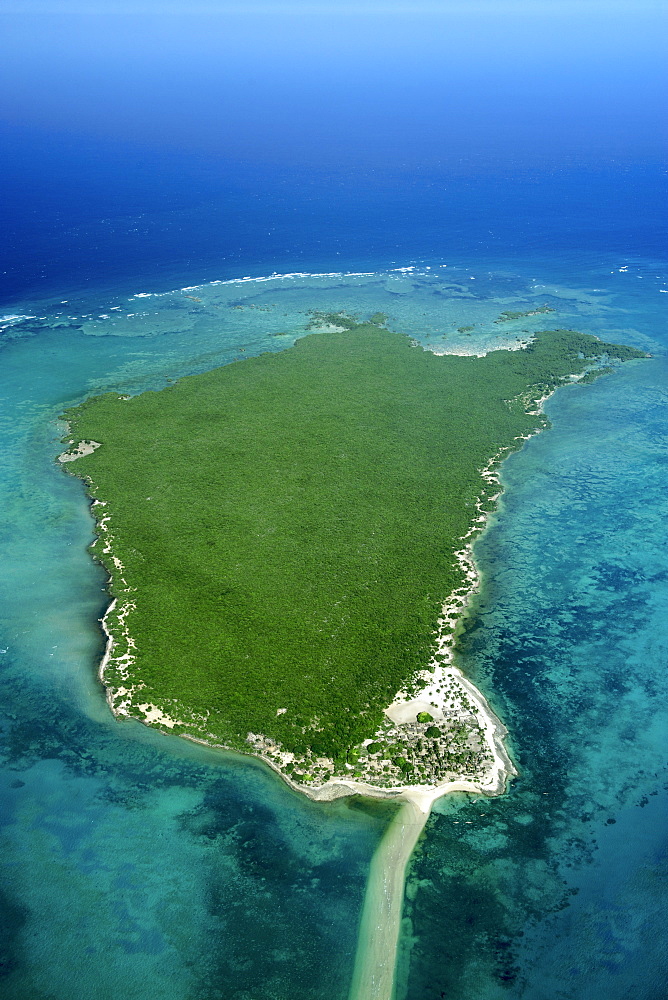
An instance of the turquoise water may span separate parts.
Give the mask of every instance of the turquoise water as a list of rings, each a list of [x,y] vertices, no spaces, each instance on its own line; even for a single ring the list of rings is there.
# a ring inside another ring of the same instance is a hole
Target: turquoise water
[[[667,578],[665,538],[666,291],[665,57],[659,0],[395,4],[265,0],[259,4],[159,2],[100,4],[22,0],[1,8],[0,140],[3,144],[0,315],[31,317],[0,321],[0,997],[12,1000],[211,1000],[347,1000],[365,879],[388,816],[350,804],[317,807],[296,797],[263,767],[111,719],[96,678],[106,581],[87,553],[93,526],[81,485],[56,467],[61,409],[100,389],[134,392],[250,354],[289,346],[313,308],[388,313],[391,323],[436,350],[468,351],[506,344],[553,322],[647,348],[656,356],[587,387],[564,389],[547,405],[554,427],[507,461],[503,502],[476,552],[484,579],[460,650],[463,663],[509,726],[519,775],[506,797],[489,802],[450,797],[430,818],[410,875],[396,1000],[651,1000],[668,995],[665,952],[665,691]],[[180,286],[276,271],[372,273],[210,285],[181,293]],[[493,323],[500,311],[547,304],[558,312],[507,327]]]
[[[505,498],[475,552],[485,578],[462,642],[462,664],[508,723],[520,775],[506,797],[492,801],[455,797],[439,804],[412,865],[402,943],[397,1000],[518,997],[659,996],[666,976],[661,881],[665,868],[665,656],[668,633],[668,568],[664,541],[666,381],[663,274],[653,262],[603,262],[590,271],[544,261],[502,273],[480,260],[361,275],[299,276],[209,285],[153,296],[151,287],[87,294],[86,299],[18,303],[2,326],[2,561],[0,568],[3,786],[2,996],[67,1000],[84,996],[205,1000],[335,1000],[347,997],[368,863],[389,819],[388,809],[352,801],[321,806],[295,795],[262,766],[110,718],[96,675],[106,580],[87,554],[93,527],[81,484],[58,469],[59,412],[88,394],[108,390],[136,392],[255,352],[285,348],[305,328],[311,309],[388,313],[390,327],[410,333],[433,350],[473,351],[512,345],[535,329],[567,325],[649,349],[653,359],[628,365],[592,386],[563,389],[546,406],[554,428],[529,443],[504,465]],[[547,303],[557,311],[508,325],[493,322],[504,309],[527,309]]]
[[[356,925],[369,863],[387,813],[355,801],[316,806],[290,791],[259,765],[162,736],[136,724],[120,725],[112,720],[95,676],[102,645],[98,622],[105,605],[104,576],[86,553],[93,527],[79,482],[62,474],[52,459],[61,449],[56,418],[66,403],[103,388],[139,389],[165,381],[163,376],[217,363],[209,352],[223,351],[213,335],[187,341],[181,333],[149,340],[91,336],[43,321],[37,333],[6,342],[3,352],[3,545],[1,641],[3,733],[2,817],[4,880],[2,903],[2,996],[9,998],[154,997],[223,998],[346,997],[356,946]]]
[[[668,913],[665,892],[668,804],[666,799],[668,598],[666,435],[668,428],[668,369],[663,352],[649,362],[630,366],[589,387],[562,389],[545,407],[554,427],[507,460],[503,472],[505,495],[488,531],[475,547],[485,583],[473,605],[461,646],[463,668],[486,690],[509,727],[520,775],[507,798],[492,801],[442,802],[413,868],[402,976],[405,997],[498,998],[663,997],[668,969],[665,929]],[[614,299],[640,327],[651,320],[639,294],[634,303],[625,295]],[[590,317],[600,330],[613,318],[606,313]]]

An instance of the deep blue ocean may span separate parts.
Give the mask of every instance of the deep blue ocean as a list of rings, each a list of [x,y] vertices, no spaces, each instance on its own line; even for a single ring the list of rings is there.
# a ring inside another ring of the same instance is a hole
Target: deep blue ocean
[[[363,317],[379,311],[429,349],[476,351],[509,344],[535,330],[564,326],[641,347],[652,357],[622,366],[592,385],[561,388],[545,405],[552,425],[504,463],[502,500],[474,551],[483,578],[458,646],[459,661],[505,722],[519,775],[502,798],[451,796],[437,804],[410,865],[395,1000],[658,1000],[668,994],[667,797],[668,613],[668,383],[666,173],[661,154],[659,9],[642,3],[633,17],[601,2],[547,17],[469,13],[375,16],[362,22],[271,3],[247,14],[119,12],[113,17],[80,8],[36,16],[27,2],[0,16],[11,40],[2,74],[3,238],[0,244],[0,685],[1,790],[0,996],[12,1000],[347,1000],[366,876],[392,809],[364,800],[311,804],[257,762],[209,750],[110,716],[97,678],[106,577],[87,552],[94,526],[81,484],[58,468],[63,410],[94,392],[134,392],[261,351],[285,349],[304,332],[309,309],[346,310]],[[512,325],[494,323],[501,310],[555,309]]]

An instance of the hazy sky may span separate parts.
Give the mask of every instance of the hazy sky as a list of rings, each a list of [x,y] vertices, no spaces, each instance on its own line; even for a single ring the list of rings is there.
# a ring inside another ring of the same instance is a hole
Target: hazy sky
[[[494,244],[523,249],[596,232],[601,246],[640,247],[647,254],[659,211],[658,180],[665,159],[666,11],[664,0],[472,0],[464,2],[319,2],[176,0],[4,0],[0,7],[0,141],[5,143],[0,199],[8,233],[0,248],[0,275],[8,296],[101,281],[156,281],[161,286],[270,268],[330,267],[342,260],[395,260]],[[603,225],[609,205],[615,205],[614,224]]]
[[[5,0],[0,18],[4,40],[0,79],[0,118],[8,123],[244,159],[343,163],[395,159],[426,164],[457,158],[501,161],[612,157],[659,157],[665,124],[662,95],[668,85],[664,59],[666,6],[653,0],[540,0],[345,4],[284,2],[247,3],[56,0]]]

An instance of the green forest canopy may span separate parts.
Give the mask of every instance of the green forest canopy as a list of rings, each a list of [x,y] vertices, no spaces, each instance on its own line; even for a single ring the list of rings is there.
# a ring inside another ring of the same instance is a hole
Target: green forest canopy
[[[126,620],[137,649],[131,680],[145,685],[137,701],[209,716],[205,727],[189,724],[184,730],[241,748],[249,731],[269,735],[297,753],[309,745],[315,752],[337,757],[372,732],[397,690],[427,663],[441,606],[462,577],[453,555],[470,525],[485,484],[480,472],[496,454],[517,447],[518,437],[535,431],[545,419],[527,412],[527,404],[603,355],[625,360],[643,353],[570,331],[542,332],[525,350],[498,350],[483,357],[437,356],[369,322],[335,333],[306,336],[284,352],[246,359],[129,399],[106,393],[65,413],[73,440],[95,440],[103,446],[68,467],[87,480],[92,496],[106,501],[114,543],[136,606]],[[120,594],[119,575],[99,544],[95,552],[111,572],[110,592]],[[112,667],[105,679],[112,688],[120,682]]]

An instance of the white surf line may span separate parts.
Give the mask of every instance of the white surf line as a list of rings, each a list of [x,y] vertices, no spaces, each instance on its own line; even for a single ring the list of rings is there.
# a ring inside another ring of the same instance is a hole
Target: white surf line
[[[432,265],[412,265],[408,266],[388,268],[377,271],[363,271],[359,272],[343,271],[319,272],[293,272],[281,273],[275,272],[268,275],[249,275],[223,279],[215,279],[180,288],[175,288],[160,292],[139,292],[129,296],[128,299],[160,297],[201,290],[212,287],[223,286],[229,286],[282,281],[298,279],[359,278],[382,278],[396,275],[400,276],[416,272],[421,275],[425,272],[432,270]],[[446,268],[448,264],[440,264],[439,267]]]
[[[432,799],[429,795],[421,796],[406,799],[385,834],[372,859],[361,918],[356,957],[349,1000],[391,1000],[394,994],[395,970],[404,897],[406,867],[430,813]]]

